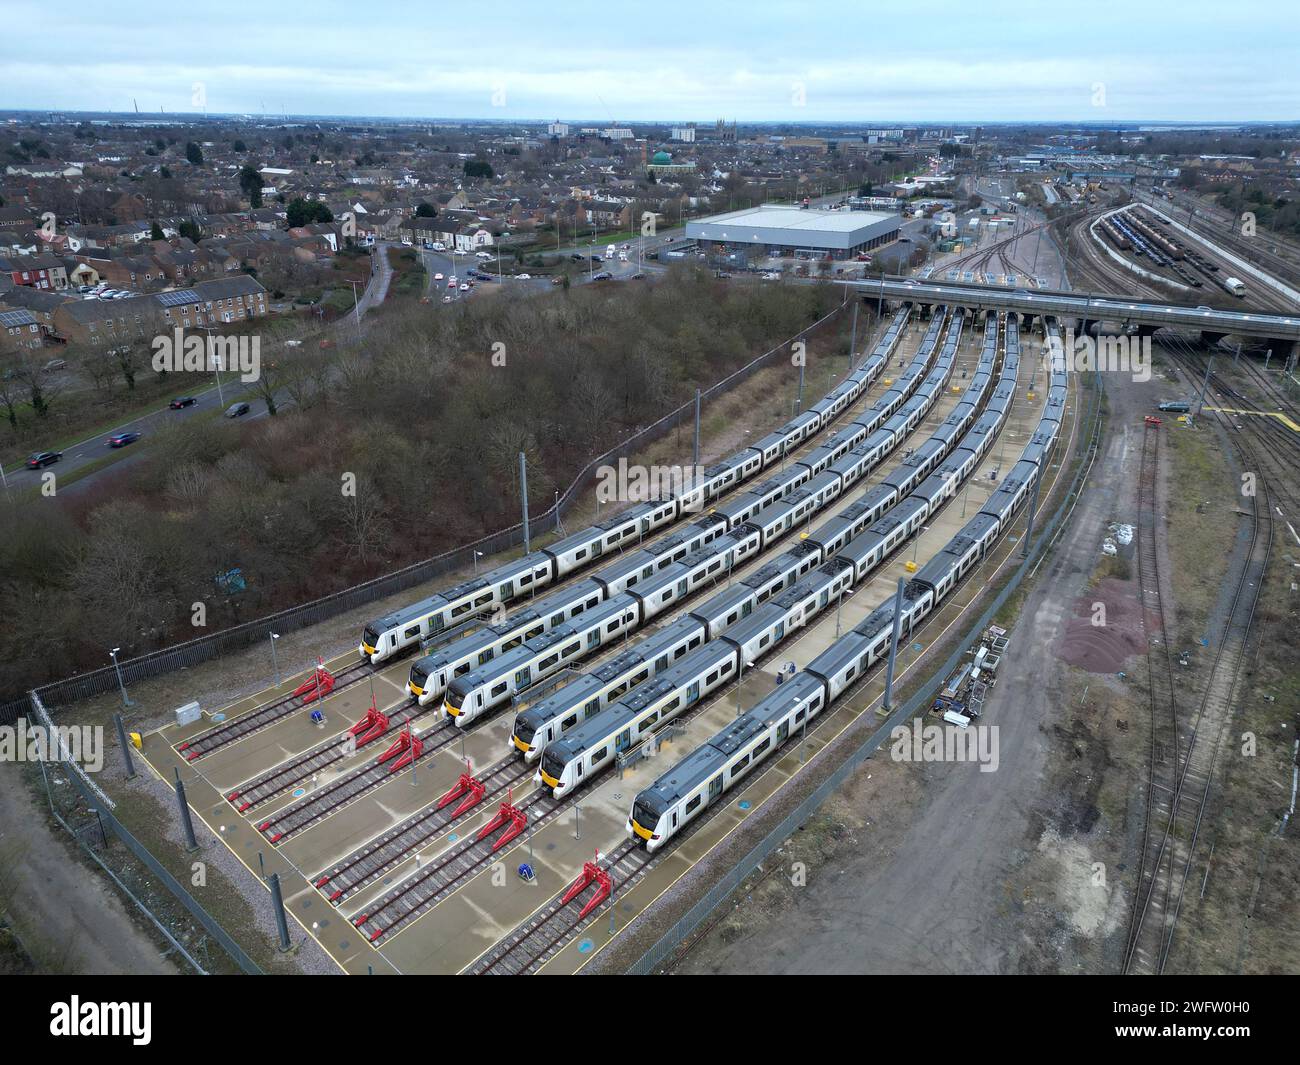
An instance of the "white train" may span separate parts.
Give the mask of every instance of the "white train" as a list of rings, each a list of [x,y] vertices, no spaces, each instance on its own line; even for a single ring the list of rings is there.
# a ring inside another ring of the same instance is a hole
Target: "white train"
[[[629,836],[641,839],[650,851],[662,847],[788,739],[845,692],[871,668],[888,655],[894,623],[893,601],[880,606],[795,676],[678,763],[635,797],[626,826]],[[1008,476],[982,509],[910,580],[906,588],[899,622],[901,642],[942,602],[1010,524],[1018,508],[1025,503],[1061,432],[1060,408],[1045,407],[1035,434]],[[1050,390],[1066,386],[1064,368],[1052,367]]]
[[[878,376],[897,345],[912,311],[909,304],[898,311],[868,359],[820,401],[782,427],[727,459],[706,469],[702,480],[672,498],[643,503],[519,559],[374,620],[364,627],[358,651],[375,664],[404,652],[451,627],[484,616],[492,610],[538,590],[633,543],[641,544],[647,535],[715,501],[743,481],[766,469],[782,464],[786,456],[824,428],[858,398]]]
[[[959,446],[947,463],[942,450],[922,445],[871,493],[898,499],[901,486],[915,488],[897,507],[788,592],[757,610],[746,620],[725,628],[720,636],[653,681],[639,687],[603,711],[577,719],[544,747],[535,779],[561,798],[616,762],[619,757],[650,738],[657,729],[736,677],[740,667],[757,661],[877,567],[954,494],[957,485],[972,472],[1006,418],[1006,403],[1001,410],[985,412],[973,424],[974,449]],[[973,405],[981,400],[991,381],[982,373],[962,398]],[[1006,483],[988,500],[991,507],[1001,508],[1000,496],[1019,499],[1014,486]],[[991,357],[996,354],[996,327],[984,350]]]
[[[711,640],[834,555],[870,528],[901,497],[895,488],[879,485],[812,533],[806,533],[797,546],[742,581],[716,595],[675,623],[672,644],[679,654],[705,639]],[[676,659],[660,651],[660,634],[627,649],[615,659],[518,712],[509,742],[530,762],[538,760],[545,745],[616,702],[634,686],[660,674]],[[809,483],[794,512],[781,512],[798,518],[809,499],[820,509],[903,440],[910,417],[898,414],[898,425],[876,429],[865,444],[833,461],[827,471]],[[951,373],[964,316],[958,312],[935,371],[921,384],[919,373],[911,375],[909,387],[918,387],[922,414],[930,408]],[[751,522],[763,530],[765,546],[794,523],[786,520],[759,521]],[[990,377],[986,372],[974,376],[966,394],[973,400],[981,399]],[[996,328],[979,364],[991,367],[996,354]],[[914,363],[923,369],[938,332],[918,352]],[[864,559],[854,559],[854,580],[859,579],[869,566]],[[898,410],[903,398],[882,398],[878,405]],[[880,410],[865,416],[875,424]],[[975,402],[964,404],[974,416]],[[943,456],[927,453],[935,463]],[[890,538],[891,551],[899,539]]]

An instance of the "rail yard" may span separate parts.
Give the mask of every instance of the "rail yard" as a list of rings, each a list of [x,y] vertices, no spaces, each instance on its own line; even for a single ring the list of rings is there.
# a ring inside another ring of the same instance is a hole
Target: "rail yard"
[[[38,37],[14,20],[25,63],[0,122],[0,608],[0,645],[0,973],[58,977],[19,985],[13,1016],[51,1038],[241,1048],[286,1019],[309,1053],[337,1026],[400,1017],[387,983],[351,982],[347,1017],[321,1017],[316,982],[293,980],[266,1021],[202,1026],[185,985],[115,983],[136,976],[1104,976],[1072,987],[1022,980],[1016,1023],[1040,1039],[1247,1039],[1286,1022],[1286,1004],[1231,977],[1300,973],[1300,136],[1286,27],[1250,1],[1231,16],[1194,2],[1176,23],[1142,4],[1085,13],[1102,58],[1024,11],[939,9],[941,32],[853,11],[659,10],[683,28],[668,46],[616,9],[567,35],[568,12],[470,11],[470,50],[380,0],[356,41],[321,29],[308,49],[267,11],[236,41],[176,10],[175,26],[212,43],[162,63],[146,49],[150,24],[127,4],[116,33],[85,37],[79,13]],[[96,56],[76,78],[41,78],[49,40]],[[862,27],[868,56],[849,55],[835,36]],[[101,111],[48,109],[91,93]],[[1184,976],[1174,992],[1127,976]],[[870,99],[910,120],[868,118]],[[1250,56],[1226,50],[1247,24]]]

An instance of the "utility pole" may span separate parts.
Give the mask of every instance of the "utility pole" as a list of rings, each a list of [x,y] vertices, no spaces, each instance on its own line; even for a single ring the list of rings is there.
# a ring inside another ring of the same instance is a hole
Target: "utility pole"
[[[522,450],[519,454],[520,470],[520,483],[523,533],[524,537],[525,555],[531,552],[530,542],[526,461],[526,454]]]
[[[1211,355],[1207,363],[1206,371],[1196,413],[1196,417],[1198,420],[1203,409],[1208,389],[1214,355]]]

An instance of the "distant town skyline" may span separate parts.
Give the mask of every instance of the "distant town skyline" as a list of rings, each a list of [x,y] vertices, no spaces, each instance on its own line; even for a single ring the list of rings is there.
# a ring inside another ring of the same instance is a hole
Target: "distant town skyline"
[[[527,121],[557,118],[604,124],[652,121],[710,123],[720,115],[743,122],[1254,122],[1300,120],[1300,82],[1293,75],[1300,33],[1277,6],[1249,0],[1231,5],[1189,0],[1176,6],[1102,0],[1043,21],[1021,3],[933,4],[910,15],[889,15],[846,2],[695,5],[673,0],[600,9],[526,4],[513,0],[464,11],[456,27],[392,0],[376,0],[361,11],[338,0],[323,0],[291,23],[278,24],[263,6],[233,0],[217,13],[147,0],[70,18],[64,10],[20,0],[9,4],[0,108],[160,113],[181,116],[206,113]]]

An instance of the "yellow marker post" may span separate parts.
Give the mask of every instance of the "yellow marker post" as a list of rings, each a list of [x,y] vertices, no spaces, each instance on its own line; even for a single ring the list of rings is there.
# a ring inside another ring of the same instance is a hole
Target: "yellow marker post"
[[[142,737],[140,733],[136,732],[130,732],[129,737],[130,741],[137,750],[142,750]]]

